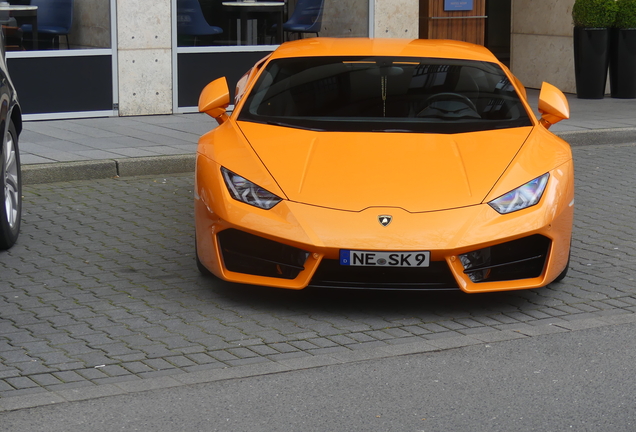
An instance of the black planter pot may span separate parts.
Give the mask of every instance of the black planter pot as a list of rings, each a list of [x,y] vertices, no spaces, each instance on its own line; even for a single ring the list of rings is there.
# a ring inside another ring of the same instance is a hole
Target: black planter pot
[[[611,96],[614,98],[636,98],[636,29],[611,29],[610,36],[610,64],[609,68]]]
[[[574,50],[575,74],[577,97],[584,99],[601,99],[604,97],[608,71],[609,61],[609,29],[594,29],[574,27]]]

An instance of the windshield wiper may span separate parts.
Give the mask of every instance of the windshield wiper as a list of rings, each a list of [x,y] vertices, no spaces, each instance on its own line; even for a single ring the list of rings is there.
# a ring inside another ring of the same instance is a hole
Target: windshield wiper
[[[323,132],[327,130],[325,129],[312,127],[299,125],[297,124],[293,124],[276,121],[266,121],[265,123],[269,125],[273,125],[277,126],[286,127],[305,130]]]
[[[377,132],[396,133],[408,133],[415,132],[411,129],[390,129],[386,128],[388,129],[375,129],[370,131],[373,132]]]

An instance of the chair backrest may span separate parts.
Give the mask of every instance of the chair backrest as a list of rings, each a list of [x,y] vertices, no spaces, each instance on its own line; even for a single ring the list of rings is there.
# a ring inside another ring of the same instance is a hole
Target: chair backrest
[[[294,12],[286,24],[299,25],[308,26],[303,30],[309,33],[320,32],[322,21],[322,17],[324,2],[324,0],[298,0],[295,6]]]
[[[31,4],[38,7],[37,15],[38,25],[40,27],[59,27],[69,32],[71,28],[73,19],[73,0],[31,0]]]
[[[177,29],[179,34],[192,35],[201,35],[210,33],[210,26],[203,14],[201,6],[198,0],[177,0]]]

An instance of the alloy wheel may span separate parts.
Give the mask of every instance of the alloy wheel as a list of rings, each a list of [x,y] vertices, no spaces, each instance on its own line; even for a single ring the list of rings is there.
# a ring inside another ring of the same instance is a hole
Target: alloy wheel
[[[13,136],[11,132],[7,130],[6,143],[4,154],[4,171],[5,175],[4,184],[4,201],[7,221],[10,229],[14,229],[19,220],[20,208],[20,192],[18,172],[19,169],[16,148],[14,144]]]

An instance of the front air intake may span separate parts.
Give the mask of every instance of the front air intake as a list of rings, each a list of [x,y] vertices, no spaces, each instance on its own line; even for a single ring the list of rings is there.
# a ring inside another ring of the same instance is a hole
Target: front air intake
[[[472,282],[478,283],[535,278],[540,276],[543,272],[551,244],[551,240],[541,235],[533,235],[527,237],[466,253],[459,256],[460,260],[464,267],[464,273],[468,275]]]
[[[287,279],[295,279],[302,270],[309,255],[306,251],[267,239],[234,229],[228,229],[219,233],[218,238],[224,265],[229,271],[253,275]]]

